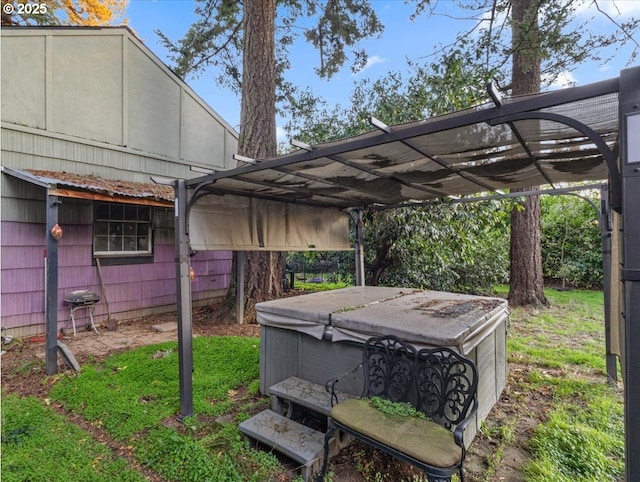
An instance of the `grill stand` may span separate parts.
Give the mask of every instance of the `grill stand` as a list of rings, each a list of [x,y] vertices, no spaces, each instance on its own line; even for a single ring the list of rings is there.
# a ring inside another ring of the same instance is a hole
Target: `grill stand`
[[[75,311],[82,308],[86,308],[89,314],[90,322],[91,327],[96,334],[99,334],[94,322],[93,315],[94,308],[96,303],[89,304],[71,304],[70,315],[73,329],[73,333],[74,339],[76,336],[76,327],[74,315]]]

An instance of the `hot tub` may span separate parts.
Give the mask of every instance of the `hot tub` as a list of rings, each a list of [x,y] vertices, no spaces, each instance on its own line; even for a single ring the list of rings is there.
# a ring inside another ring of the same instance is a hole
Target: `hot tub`
[[[508,318],[508,303],[503,299],[406,288],[354,287],[257,303],[257,320],[261,327],[260,387],[263,394],[269,395],[269,387],[293,375],[322,385],[332,377],[349,371],[362,360],[362,343],[369,337],[385,334],[395,335],[418,348],[440,346],[450,347],[476,362],[479,373],[477,429],[497,401],[506,384],[506,329]],[[340,390],[357,395],[362,388],[362,380],[355,378],[345,384],[341,383]]]

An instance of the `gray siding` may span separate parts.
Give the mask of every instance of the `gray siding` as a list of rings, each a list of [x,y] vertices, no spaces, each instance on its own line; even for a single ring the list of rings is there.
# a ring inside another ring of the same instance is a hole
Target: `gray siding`
[[[194,177],[191,166],[222,169],[236,167],[232,157],[237,145],[237,132],[223,120],[126,28],[22,29],[6,28],[1,31],[2,39],[1,80],[3,88],[2,103],[2,165],[10,167],[65,170],[79,174],[93,174],[107,178],[149,182],[150,175],[184,178]]]
[[[202,174],[191,171],[191,167],[224,169],[236,166],[232,158],[237,146],[237,133],[127,29],[123,28],[2,28],[1,84],[1,122],[2,166],[20,169],[35,169],[96,176],[107,179],[149,183],[153,175],[171,178],[191,178]],[[44,331],[44,252],[46,237],[45,188],[2,174],[0,183],[2,231],[2,324],[19,337]],[[153,264],[104,266],[105,288],[109,294],[110,309],[115,318],[124,319],[175,309],[174,209],[153,208]],[[92,252],[93,202],[62,197],[58,217],[65,234],[59,243],[58,321],[63,326],[68,320],[69,307],[62,301],[65,294],[74,289],[101,290]],[[226,293],[231,273],[231,254],[227,252],[200,252],[191,259],[197,275],[191,286],[194,307]],[[96,308],[95,316],[98,323],[106,317],[102,301]]]

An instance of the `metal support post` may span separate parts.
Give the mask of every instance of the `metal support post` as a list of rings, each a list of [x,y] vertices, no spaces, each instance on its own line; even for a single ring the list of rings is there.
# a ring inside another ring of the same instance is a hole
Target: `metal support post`
[[[245,291],[245,251],[237,251],[236,256],[237,265],[236,268],[237,272],[236,285],[236,315],[238,324],[244,324]]]
[[[612,262],[611,258],[612,254],[612,232],[609,205],[608,201],[609,191],[606,186],[602,186],[600,194],[601,206],[599,213],[599,224],[601,236],[603,261],[603,275],[604,309],[606,356],[606,372],[611,381],[617,382],[617,356],[611,352],[611,280]]]
[[[58,207],[61,203],[57,196],[51,196],[47,190],[46,201],[46,248],[47,252],[46,261],[46,297],[45,302],[46,324],[46,375],[54,375],[57,371],[57,332],[58,310],[58,241],[52,237],[52,228],[58,224]]]
[[[176,260],[176,282],[178,325],[179,384],[180,394],[180,410],[179,419],[183,419],[193,414],[193,383],[192,379],[193,365],[192,323],[190,264],[190,249],[188,235],[188,194],[184,180],[177,180],[175,186],[175,238]]]
[[[363,226],[362,211],[358,210],[350,213],[355,225],[355,244],[354,242],[355,253],[356,286],[364,286],[365,284],[364,276],[365,272],[364,265],[363,240]]]
[[[624,296],[625,340],[624,393],[625,427],[626,481],[640,480],[640,349],[640,273],[640,66],[622,71],[619,80],[620,169],[622,177],[622,241],[623,245],[622,266],[622,276]]]

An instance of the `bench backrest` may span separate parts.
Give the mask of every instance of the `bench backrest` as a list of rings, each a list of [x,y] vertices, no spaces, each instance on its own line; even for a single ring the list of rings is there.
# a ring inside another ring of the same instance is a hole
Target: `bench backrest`
[[[443,348],[423,349],[417,353],[417,361],[416,384],[418,399],[418,409],[428,417],[451,430],[459,423],[466,418],[470,411],[477,403],[477,391],[478,379],[477,368],[473,362],[450,349]]]
[[[477,404],[477,391],[478,379],[477,368],[472,361],[445,347],[418,350],[391,334],[368,339],[364,347],[363,360],[365,383],[362,397],[380,397],[396,402],[409,402],[418,410],[424,413],[427,417],[451,430],[463,420]]]
[[[368,339],[365,345],[363,355],[364,376],[365,382],[363,396],[368,397],[378,396],[396,402],[404,402],[408,400],[410,392],[415,384],[417,350],[412,346],[405,343],[396,337],[388,335]]]

